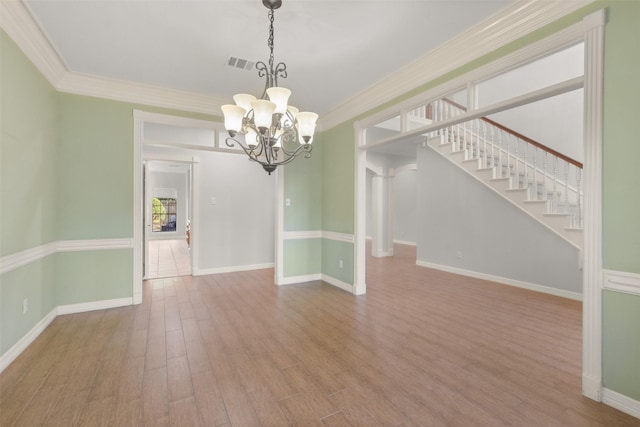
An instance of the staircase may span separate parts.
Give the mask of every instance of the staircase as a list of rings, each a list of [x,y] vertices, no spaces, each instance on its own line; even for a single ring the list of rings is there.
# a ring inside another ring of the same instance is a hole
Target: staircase
[[[576,247],[581,250],[583,243],[582,220],[582,191],[581,186],[582,164],[536,142],[485,117],[482,117],[431,132],[427,136],[427,145],[448,159]],[[432,117],[424,117],[436,122],[446,120],[467,110],[463,107],[447,99],[443,98],[432,104],[428,114]]]

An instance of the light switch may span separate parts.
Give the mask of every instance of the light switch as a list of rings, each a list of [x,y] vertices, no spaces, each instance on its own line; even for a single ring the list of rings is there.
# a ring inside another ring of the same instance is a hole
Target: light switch
[[[212,197],[211,200],[211,205],[216,205],[217,203],[217,201],[215,197]]]
[[[290,198],[286,198],[285,201],[285,206],[290,206],[291,204],[291,200]]]

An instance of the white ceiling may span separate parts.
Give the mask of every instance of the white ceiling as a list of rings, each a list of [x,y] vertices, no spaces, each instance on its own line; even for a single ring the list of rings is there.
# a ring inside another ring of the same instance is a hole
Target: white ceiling
[[[245,71],[224,67],[229,56],[267,62],[268,11],[259,0],[124,0],[26,0],[26,4],[45,35],[70,71],[226,98],[240,92],[261,95],[264,83],[255,70]],[[275,12],[275,62],[286,62],[290,77],[278,83],[293,90],[291,105],[324,114],[349,98],[476,24],[486,19],[514,1],[506,0],[283,0],[283,6]]]

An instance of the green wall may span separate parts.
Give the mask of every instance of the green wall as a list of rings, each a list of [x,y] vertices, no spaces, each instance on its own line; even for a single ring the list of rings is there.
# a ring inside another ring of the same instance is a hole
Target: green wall
[[[608,22],[605,34],[605,58],[603,154],[603,266],[607,269],[640,274],[640,192],[637,187],[640,182],[640,169],[635,161],[640,157],[638,128],[640,89],[640,50],[637,45],[640,38],[640,1],[614,1],[608,3]],[[603,381],[606,387],[640,402],[640,296],[608,291],[603,293]]]
[[[61,240],[132,238],[133,232],[133,109],[219,121],[219,117],[170,110],[57,92],[32,64],[4,31],[0,31],[0,117],[1,121],[0,158],[0,256],[6,256]],[[0,354],[4,354],[57,306],[131,297],[133,288],[133,249],[108,250],[58,252],[2,274],[0,278]],[[22,302],[27,297],[29,308],[26,314],[22,314]]]
[[[56,201],[55,196],[55,177],[56,173],[55,150],[57,142],[57,94],[8,36],[0,30],[0,245],[0,257],[50,243],[55,240]],[[54,267],[51,257],[46,257],[0,275],[0,354],[4,354],[55,307]],[[29,310],[23,315],[22,306],[24,298],[28,299]]]
[[[55,151],[57,140],[57,93],[6,34],[0,31],[0,79],[0,189],[0,234],[0,257],[41,245],[55,240],[55,176],[56,172]]]

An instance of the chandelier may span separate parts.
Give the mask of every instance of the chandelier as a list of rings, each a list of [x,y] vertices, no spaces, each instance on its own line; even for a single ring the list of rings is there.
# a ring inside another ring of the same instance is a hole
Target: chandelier
[[[221,106],[224,115],[225,127],[230,137],[225,139],[228,147],[240,146],[252,161],[259,163],[269,175],[279,166],[290,162],[303,152],[306,159],[311,157],[313,137],[318,114],[310,112],[301,112],[295,107],[288,105],[291,90],[278,86],[278,77],[287,78],[286,64],[281,62],[274,66],[273,42],[274,38],[274,11],[282,5],[282,0],[262,0],[263,5],[268,9],[269,27],[268,45],[270,52],[268,65],[261,61],[256,63],[259,77],[265,77],[266,81],[265,88],[260,99],[248,94],[237,94],[233,97],[235,105],[230,104]],[[240,134],[245,138],[238,138]]]

